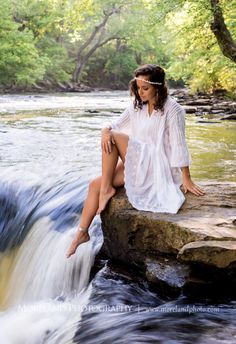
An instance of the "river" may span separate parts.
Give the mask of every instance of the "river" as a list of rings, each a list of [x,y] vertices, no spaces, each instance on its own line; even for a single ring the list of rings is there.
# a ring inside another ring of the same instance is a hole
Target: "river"
[[[108,92],[101,92],[74,94],[4,95],[0,96],[0,280],[0,344],[48,344],[85,343],[89,344],[154,343],[174,344],[181,343],[236,343],[235,299],[209,300],[193,300],[184,296],[173,299],[162,297],[156,292],[150,291],[145,282],[112,266],[109,261],[100,261],[100,267],[90,276],[90,272],[103,241],[100,218],[96,216],[90,229],[91,241],[81,246],[75,256],[68,260],[64,255],[75,231],[86,194],[89,180],[101,172],[100,130],[102,125],[119,116],[129,100],[128,92]],[[230,121],[215,121],[218,123],[199,123],[198,118],[189,114],[186,118],[186,135],[192,157],[191,174],[196,182],[209,180],[220,181],[236,181],[235,168],[236,143],[235,136],[235,123]]]

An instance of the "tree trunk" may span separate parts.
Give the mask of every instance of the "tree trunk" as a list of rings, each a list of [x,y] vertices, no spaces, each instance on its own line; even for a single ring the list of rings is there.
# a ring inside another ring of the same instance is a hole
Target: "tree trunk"
[[[142,56],[140,52],[135,51],[135,59],[137,64],[140,65],[142,64]]]
[[[75,70],[73,74],[73,81],[77,83],[81,74],[82,71],[89,58],[97,49],[105,44],[109,41],[114,39],[118,39],[120,37],[110,37],[103,41],[102,40],[105,33],[105,27],[107,23],[107,22],[112,15],[119,12],[121,8],[122,7],[118,7],[118,8],[114,5],[110,12],[106,12],[104,9],[104,17],[100,24],[97,25],[92,32],[89,37],[79,49],[77,55],[77,64]],[[90,51],[85,52],[87,49],[89,45],[91,45],[94,39],[94,38],[99,35],[99,36],[96,43],[88,50]]]
[[[78,83],[78,80],[81,73],[84,67],[85,62],[84,64],[83,61],[81,61],[77,63],[75,70],[73,74],[73,81],[77,83]]]
[[[236,63],[236,43],[233,39],[230,33],[225,24],[224,19],[221,8],[219,2],[219,0],[210,0],[212,12],[213,14],[213,21],[211,24],[211,29],[215,36],[217,40],[219,46],[223,54],[234,62]]]
[[[73,81],[77,83],[79,79],[80,75],[88,60],[97,49],[112,40],[120,39],[120,37],[118,37],[112,36],[114,37],[110,37],[103,41],[96,44],[88,51],[86,55],[83,56],[77,64],[77,66],[73,75]]]

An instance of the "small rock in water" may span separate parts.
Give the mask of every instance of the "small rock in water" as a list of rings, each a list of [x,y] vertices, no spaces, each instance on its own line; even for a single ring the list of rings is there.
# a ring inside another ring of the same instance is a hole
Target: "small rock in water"
[[[226,115],[220,118],[222,120],[236,120],[236,114],[229,114],[231,115]]]
[[[220,121],[216,121],[206,120],[198,120],[197,123],[208,123],[212,124],[221,123]]]
[[[90,113],[98,113],[101,111],[97,110],[93,110],[87,109],[89,110],[85,110],[85,112]]]

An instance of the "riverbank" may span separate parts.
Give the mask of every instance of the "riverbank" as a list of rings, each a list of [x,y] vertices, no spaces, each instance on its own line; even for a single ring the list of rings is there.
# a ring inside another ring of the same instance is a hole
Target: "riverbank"
[[[23,86],[25,87],[16,86],[4,87],[0,86],[0,94],[16,94],[41,93],[48,94],[46,93],[69,92],[77,93],[92,92],[97,91],[110,90],[110,88],[101,88],[99,89],[95,87],[91,87],[82,83],[79,83],[81,84],[71,82],[61,83],[54,84],[49,81],[46,81],[48,82],[36,84],[31,86]]]
[[[170,94],[175,97],[180,104],[185,108],[187,114],[194,114],[199,117],[198,122],[201,123],[211,123],[215,120],[236,120],[236,98],[229,98],[225,92],[221,91],[211,94],[197,93],[199,94],[191,94],[190,90],[186,88],[170,88]],[[47,94],[54,93],[65,94],[70,93],[79,94],[108,91],[113,91],[109,88],[99,88],[99,89],[90,87],[84,84],[74,84],[69,82],[65,84],[58,84],[56,87],[50,84],[45,86],[35,85],[34,87],[26,88],[14,88],[4,89],[0,87],[0,94],[4,95],[8,94],[12,95],[17,94],[27,95],[28,94]],[[126,91],[126,89],[120,91]]]
[[[199,117],[199,123],[210,121],[209,122],[213,119],[232,120],[236,120],[236,99],[228,99],[224,93],[219,92],[215,94],[206,94],[202,93],[193,95],[190,93],[188,89],[173,90],[172,95],[176,97],[179,103],[184,107],[187,114],[194,114]]]

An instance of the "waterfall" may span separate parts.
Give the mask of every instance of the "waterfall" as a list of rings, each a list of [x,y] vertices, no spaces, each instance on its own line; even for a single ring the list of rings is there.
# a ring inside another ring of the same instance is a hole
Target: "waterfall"
[[[0,274],[1,278],[0,289],[0,304],[1,308],[0,317],[0,343],[11,344],[70,343],[78,327],[81,315],[87,304],[91,293],[91,286],[89,282],[90,271],[96,254],[100,248],[102,241],[99,218],[95,218],[90,228],[91,240],[79,247],[76,253],[70,259],[66,259],[66,251],[76,231],[79,216],[87,187],[87,183],[71,176],[65,176],[50,187],[45,185],[41,187],[38,180],[33,183],[26,183],[24,177],[11,174],[1,178],[1,194],[0,201],[2,205],[0,221],[1,225],[1,233]],[[7,230],[11,232],[11,236]]]

